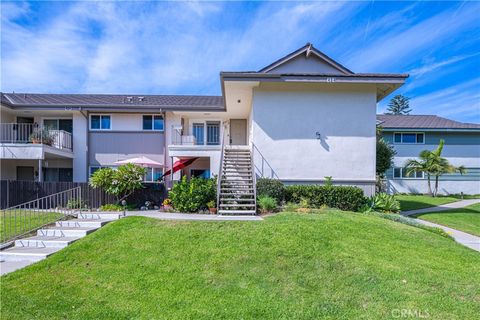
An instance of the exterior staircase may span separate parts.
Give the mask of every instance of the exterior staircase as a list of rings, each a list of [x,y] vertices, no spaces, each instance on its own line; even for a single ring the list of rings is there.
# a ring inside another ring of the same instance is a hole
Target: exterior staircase
[[[0,251],[0,265],[2,274],[6,273],[9,268],[8,263],[24,266],[44,259],[63,248],[105,225],[109,222],[119,219],[122,215],[119,213],[103,213],[87,212],[85,213],[79,213],[77,219],[57,221],[54,226],[37,230],[37,235],[30,237],[16,240],[13,247]]]
[[[249,147],[230,147],[224,148],[223,159],[221,166],[221,170],[219,192],[218,213],[222,215],[256,215],[256,203],[255,180],[253,175],[252,156]]]

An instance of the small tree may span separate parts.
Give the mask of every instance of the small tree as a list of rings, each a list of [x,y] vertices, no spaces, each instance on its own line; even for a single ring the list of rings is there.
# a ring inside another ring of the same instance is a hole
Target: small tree
[[[117,204],[132,194],[136,190],[143,188],[143,179],[146,173],[146,169],[134,164],[126,164],[119,167],[115,170],[111,168],[103,168],[94,172],[89,181],[89,184],[94,188],[101,188],[106,192],[113,195],[117,198]]]
[[[432,151],[426,150],[421,151],[419,155],[419,159],[408,159],[405,165],[408,175],[414,174],[416,172],[424,172],[427,177],[428,188],[429,194],[435,197],[438,193],[439,177],[444,174],[458,172],[461,174],[465,174],[466,170],[464,166],[455,167],[448,162],[449,161],[441,156],[444,144],[443,138],[436,149]],[[431,177],[433,176],[435,180],[434,190],[432,192],[431,181]]]
[[[405,115],[409,114],[412,110],[409,105],[409,98],[405,96],[398,94],[400,95],[396,95],[389,101],[388,106],[386,114],[401,115]]]
[[[376,173],[378,177],[383,178],[386,172],[392,165],[393,157],[395,156],[396,152],[392,146],[384,140],[381,133],[383,128],[377,126],[376,145]]]

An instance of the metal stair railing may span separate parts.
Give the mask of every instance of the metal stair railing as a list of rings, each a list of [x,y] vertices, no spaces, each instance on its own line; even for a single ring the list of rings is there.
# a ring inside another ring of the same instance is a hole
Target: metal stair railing
[[[50,195],[15,206],[0,210],[0,248],[8,247],[14,240],[31,233],[47,225],[57,221],[66,219],[70,216],[73,216],[82,209],[81,191],[81,187],[77,187]]]

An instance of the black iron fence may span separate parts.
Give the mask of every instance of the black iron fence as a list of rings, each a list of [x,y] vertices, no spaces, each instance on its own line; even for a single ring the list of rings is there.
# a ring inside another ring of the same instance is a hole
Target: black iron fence
[[[90,208],[94,209],[106,204],[112,204],[116,202],[115,196],[106,193],[101,189],[94,189],[86,183],[68,182],[40,182],[30,181],[0,180],[0,209],[4,209],[10,207],[18,205],[67,190],[80,187],[81,197],[82,201]],[[166,196],[166,190],[163,183],[145,183],[143,188],[138,190],[127,199],[127,203],[138,206],[142,206],[146,201],[150,201],[154,205],[159,205]]]

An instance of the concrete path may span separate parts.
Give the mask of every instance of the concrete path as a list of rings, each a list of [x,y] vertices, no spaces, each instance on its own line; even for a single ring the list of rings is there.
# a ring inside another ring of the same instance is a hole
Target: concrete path
[[[441,225],[420,219],[417,218],[416,221],[424,225],[434,227],[440,228],[449,234],[459,243],[476,251],[480,252],[480,237],[476,236],[457,230]],[[401,212],[402,215],[407,216],[412,216],[414,215],[432,212],[440,212],[455,209],[466,207],[478,203],[480,203],[480,199],[469,199],[446,204],[439,206],[432,207],[421,209]]]
[[[457,230],[441,225],[437,224],[427,221],[419,219],[414,220],[424,225],[433,227],[437,227],[442,229],[450,235],[459,243],[476,251],[480,252],[480,237],[476,236]]]
[[[234,216],[202,214],[171,213],[154,211],[127,211],[125,216],[141,216],[159,219],[166,220],[174,220],[197,221],[261,221],[264,219],[259,216],[248,215],[244,216]]]
[[[423,213],[436,212],[466,207],[477,203],[480,203],[480,199],[470,199],[468,200],[463,200],[450,203],[438,206],[437,206],[421,209],[406,211],[402,211],[401,214],[405,216],[410,216]]]

